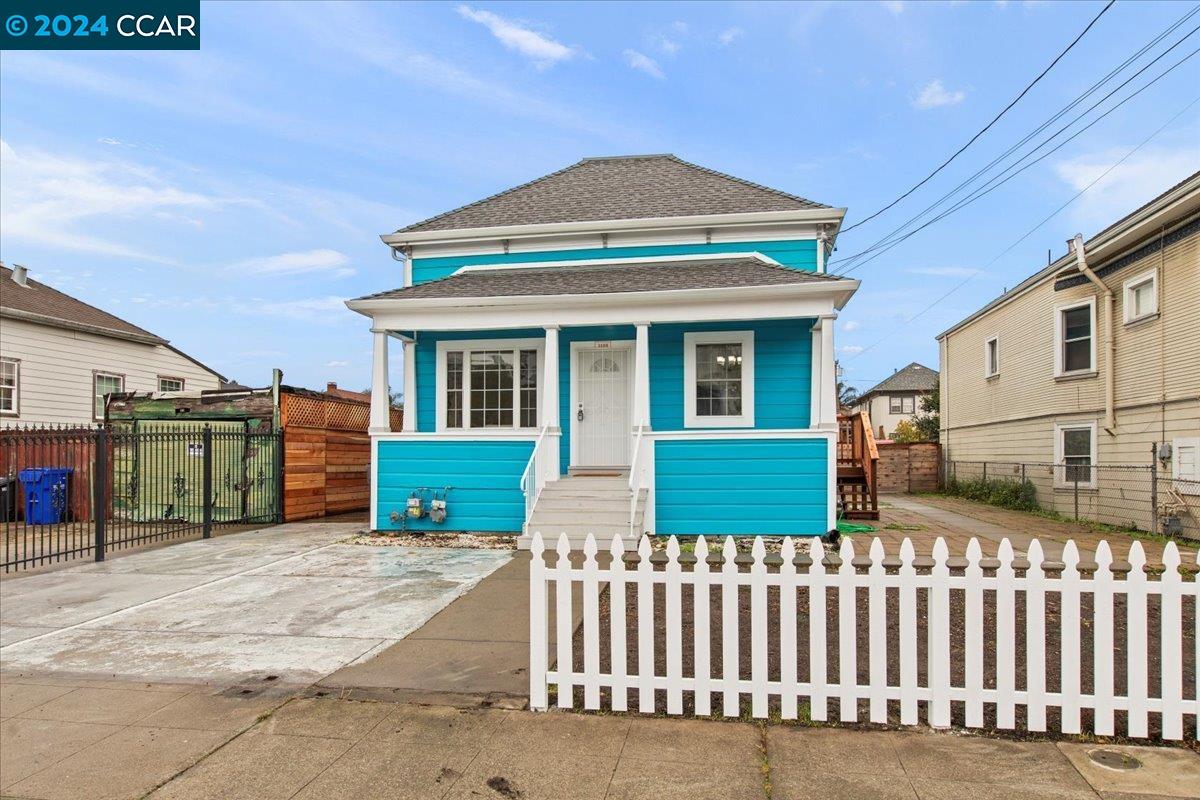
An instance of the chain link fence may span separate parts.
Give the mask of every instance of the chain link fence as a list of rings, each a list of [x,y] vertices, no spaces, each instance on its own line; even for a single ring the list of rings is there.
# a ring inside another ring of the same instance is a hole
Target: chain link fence
[[[1116,528],[1200,541],[1200,482],[1174,479],[1153,465],[1099,465],[1020,462],[947,460],[943,463],[942,488],[948,493],[1021,510],[1053,512],[1066,518],[1105,524]]]

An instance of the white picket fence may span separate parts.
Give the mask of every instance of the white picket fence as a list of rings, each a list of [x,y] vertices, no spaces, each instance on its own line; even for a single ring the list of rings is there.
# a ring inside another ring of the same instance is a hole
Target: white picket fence
[[[706,541],[696,538],[694,567],[684,569],[677,540],[670,538],[661,570],[651,563],[649,541],[642,537],[635,567],[626,565],[624,542],[614,537],[609,565],[600,568],[594,538],[588,537],[581,566],[572,567],[566,536],[558,540],[556,566],[545,566],[541,533],[533,534],[530,574],[530,706],[538,711],[548,708],[549,687],[556,686],[558,708],[573,708],[576,686],[582,689],[583,709],[600,710],[602,690],[608,690],[613,711],[627,711],[628,689],[635,689],[640,713],[655,712],[655,691],[664,691],[667,714],[683,714],[685,693],[691,693],[696,715],[712,715],[711,693],[720,694],[720,715],[738,717],[743,694],[750,696],[752,716],[764,719],[774,698],[784,719],[797,719],[799,702],[806,700],[812,720],[826,721],[828,699],[839,699],[841,721],[859,722],[859,699],[869,701],[869,722],[888,723],[888,701],[898,701],[900,724],[917,725],[922,702],[929,726],[950,726],[952,702],[964,703],[966,727],[984,727],[985,703],[994,705],[997,728],[1016,728],[1018,706],[1024,707],[1027,731],[1047,730],[1047,708],[1060,708],[1059,733],[1081,733],[1081,711],[1091,708],[1095,735],[1114,735],[1114,713],[1127,713],[1126,736],[1149,736],[1149,714],[1160,714],[1163,739],[1182,739],[1185,719],[1200,714],[1200,680],[1185,693],[1183,626],[1186,598],[1197,598],[1198,581],[1181,576],[1179,552],[1172,542],[1165,547],[1162,576],[1152,580],[1144,570],[1145,554],[1139,541],[1129,547],[1127,575],[1111,569],[1113,558],[1107,542],[1097,547],[1095,572],[1083,574],[1075,542],[1066,544],[1058,577],[1047,573],[1042,547],[1034,540],[1027,550],[1028,567],[1020,573],[1009,540],[1000,544],[996,570],[985,569],[979,543],[970,541],[965,568],[952,575],[946,543],[937,539],[930,568],[918,568],[910,540],[901,543],[898,570],[885,568],[883,544],[876,538],[869,547],[870,567],[862,573],[853,565],[854,543],[844,538],[836,567],[830,568],[820,540],[808,541],[809,567],[797,569],[793,539],[782,542],[782,566],[768,568],[762,539],[755,539],[749,571],[738,570],[734,540],[725,539],[722,567],[710,568]],[[810,620],[826,619],[828,592],[837,592],[838,665],[827,672],[827,626],[811,623],[806,643],[797,642],[797,596],[806,590]],[[951,681],[951,590],[959,590],[964,651],[961,686]],[[739,676],[739,587],[750,587],[750,678]],[[1122,597],[1126,623],[1124,692],[1115,683],[1114,600]],[[868,681],[858,681],[857,593],[867,588]],[[664,586],[665,674],[655,674],[654,586]],[[1147,600],[1157,594],[1161,675],[1152,693],[1149,677],[1151,615]],[[683,592],[693,593],[694,668],[683,674]],[[1047,626],[1060,626],[1060,681],[1056,691],[1047,690]],[[721,676],[712,675],[710,592],[721,596]],[[636,586],[636,670],[627,666],[626,585]],[[609,585],[609,670],[601,671],[600,602],[603,585]],[[577,583],[582,593],[582,665],[574,662],[572,587]],[[995,605],[994,664],[985,683],[985,598]],[[1025,601],[1025,651],[1020,682],[1015,639],[1019,593]],[[898,682],[888,681],[888,630],[898,628]],[[769,629],[776,632],[781,657],[772,680],[768,656]],[[548,650],[550,586],[556,610],[554,668]],[[768,625],[768,587],[779,587],[779,623]],[[1081,624],[1094,629],[1091,659],[1081,652]],[[922,683],[918,668],[918,637],[926,636],[926,676]],[[797,656],[807,647],[810,680],[797,679]],[[1047,596],[1060,595],[1058,623],[1045,616]],[[1090,661],[1094,691],[1082,693],[1082,675]],[[925,596],[924,626],[918,626],[918,592]],[[1194,662],[1200,665],[1200,636],[1193,630]],[[898,609],[888,610],[887,594],[898,589]],[[1092,596],[1091,614],[1080,613],[1086,595]]]

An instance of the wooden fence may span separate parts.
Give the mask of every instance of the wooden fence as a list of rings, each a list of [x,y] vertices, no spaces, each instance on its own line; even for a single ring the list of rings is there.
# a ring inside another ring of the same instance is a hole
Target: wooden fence
[[[932,492],[939,490],[940,445],[936,442],[902,443],[877,443],[879,457],[878,468],[878,492],[885,493]]]
[[[921,708],[932,727],[950,726],[953,705],[959,725],[1076,734],[1088,726],[1098,736],[1114,735],[1118,715],[1128,737],[1147,737],[1152,714],[1161,739],[1180,740],[1198,715],[1197,579],[1184,580],[1175,544],[1165,546],[1161,578],[1150,580],[1141,543],[1134,541],[1128,551],[1129,571],[1121,580],[1106,542],[1097,547],[1095,571],[1083,571],[1075,543],[1065,545],[1062,564],[1047,564],[1036,540],[1029,546],[1024,563],[1016,561],[1011,543],[1003,539],[996,559],[984,559],[976,540],[952,567],[945,542],[938,538],[930,559],[918,563],[910,540],[903,541],[898,560],[887,559],[880,539],[870,544],[868,568],[854,564],[855,547],[845,538],[837,558],[828,558],[819,539],[807,542],[808,558],[798,565],[793,539],[782,542],[781,562],[769,567],[762,538],[755,538],[748,569],[736,563],[734,539],[725,539],[722,565],[710,567],[705,539],[695,539],[695,563],[685,570],[676,538],[670,538],[664,564],[651,564],[649,539],[640,540],[636,564],[627,565],[621,538],[613,539],[609,564],[599,565],[595,540],[588,536],[581,566],[572,566],[566,536],[559,537],[556,566],[544,564],[542,535],[533,534],[530,574],[530,705],[546,710],[554,687],[559,708],[601,709],[602,693],[613,711],[627,711],[630,691],[642,713],[684,714],[685,697],[696,715],[713,714],[712,696],[719,696],[718,714],[737,717],[747,696],[752,717],[765,719],[773,709],[785,719],[796,719],[803,700],[813,721],[825,721],[833,699],[843,722],[918,724]],[[572,589],[582,595],[582,636],[573,636]],[[554,667],[548,649],[551,593],[556,614]]]

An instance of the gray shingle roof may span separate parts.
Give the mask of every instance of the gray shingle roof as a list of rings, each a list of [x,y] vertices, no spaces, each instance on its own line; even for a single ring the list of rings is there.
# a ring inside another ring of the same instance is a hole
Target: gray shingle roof
[[[466,271],[415,286],[368,295],[359,300],[387,299],[509,297],[567,295],[784,285],[838,281],[836,276],[800,271],[744,256],[740,257],[614,265],[570,265],[540,268],[505,268]]]
[[[931,391],[937,386],[938,372],[916,362],[912,362],[862,394],[860,399],[876,393],[909,391],[926,392]]]
[[[26,286],[18,286],[13,279],[13,270],[0,264],[0,309],[32,315],[49,324],[59,323],[67,327],[77,327],[101,333],[110,333],[119,337],[128,337],[153,343],[166,344],[166,340],[118,317],[59,291],[30,277]]]
[[[822,204],[686,162],[671,154],[588,158],[566,168],[486,198],[400,229],[397,233],[517,225],[592,221],[829,208]]]

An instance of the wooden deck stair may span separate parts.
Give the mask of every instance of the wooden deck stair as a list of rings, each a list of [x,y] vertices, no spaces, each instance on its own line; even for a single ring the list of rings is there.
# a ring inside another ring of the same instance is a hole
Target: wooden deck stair
[[[879,520],[877,493],[878,452],[869,417],[865,411],[848,415],[839,415],[839,428],[837,458],[837,485],[840,516],[846,519],[858,519]]]

